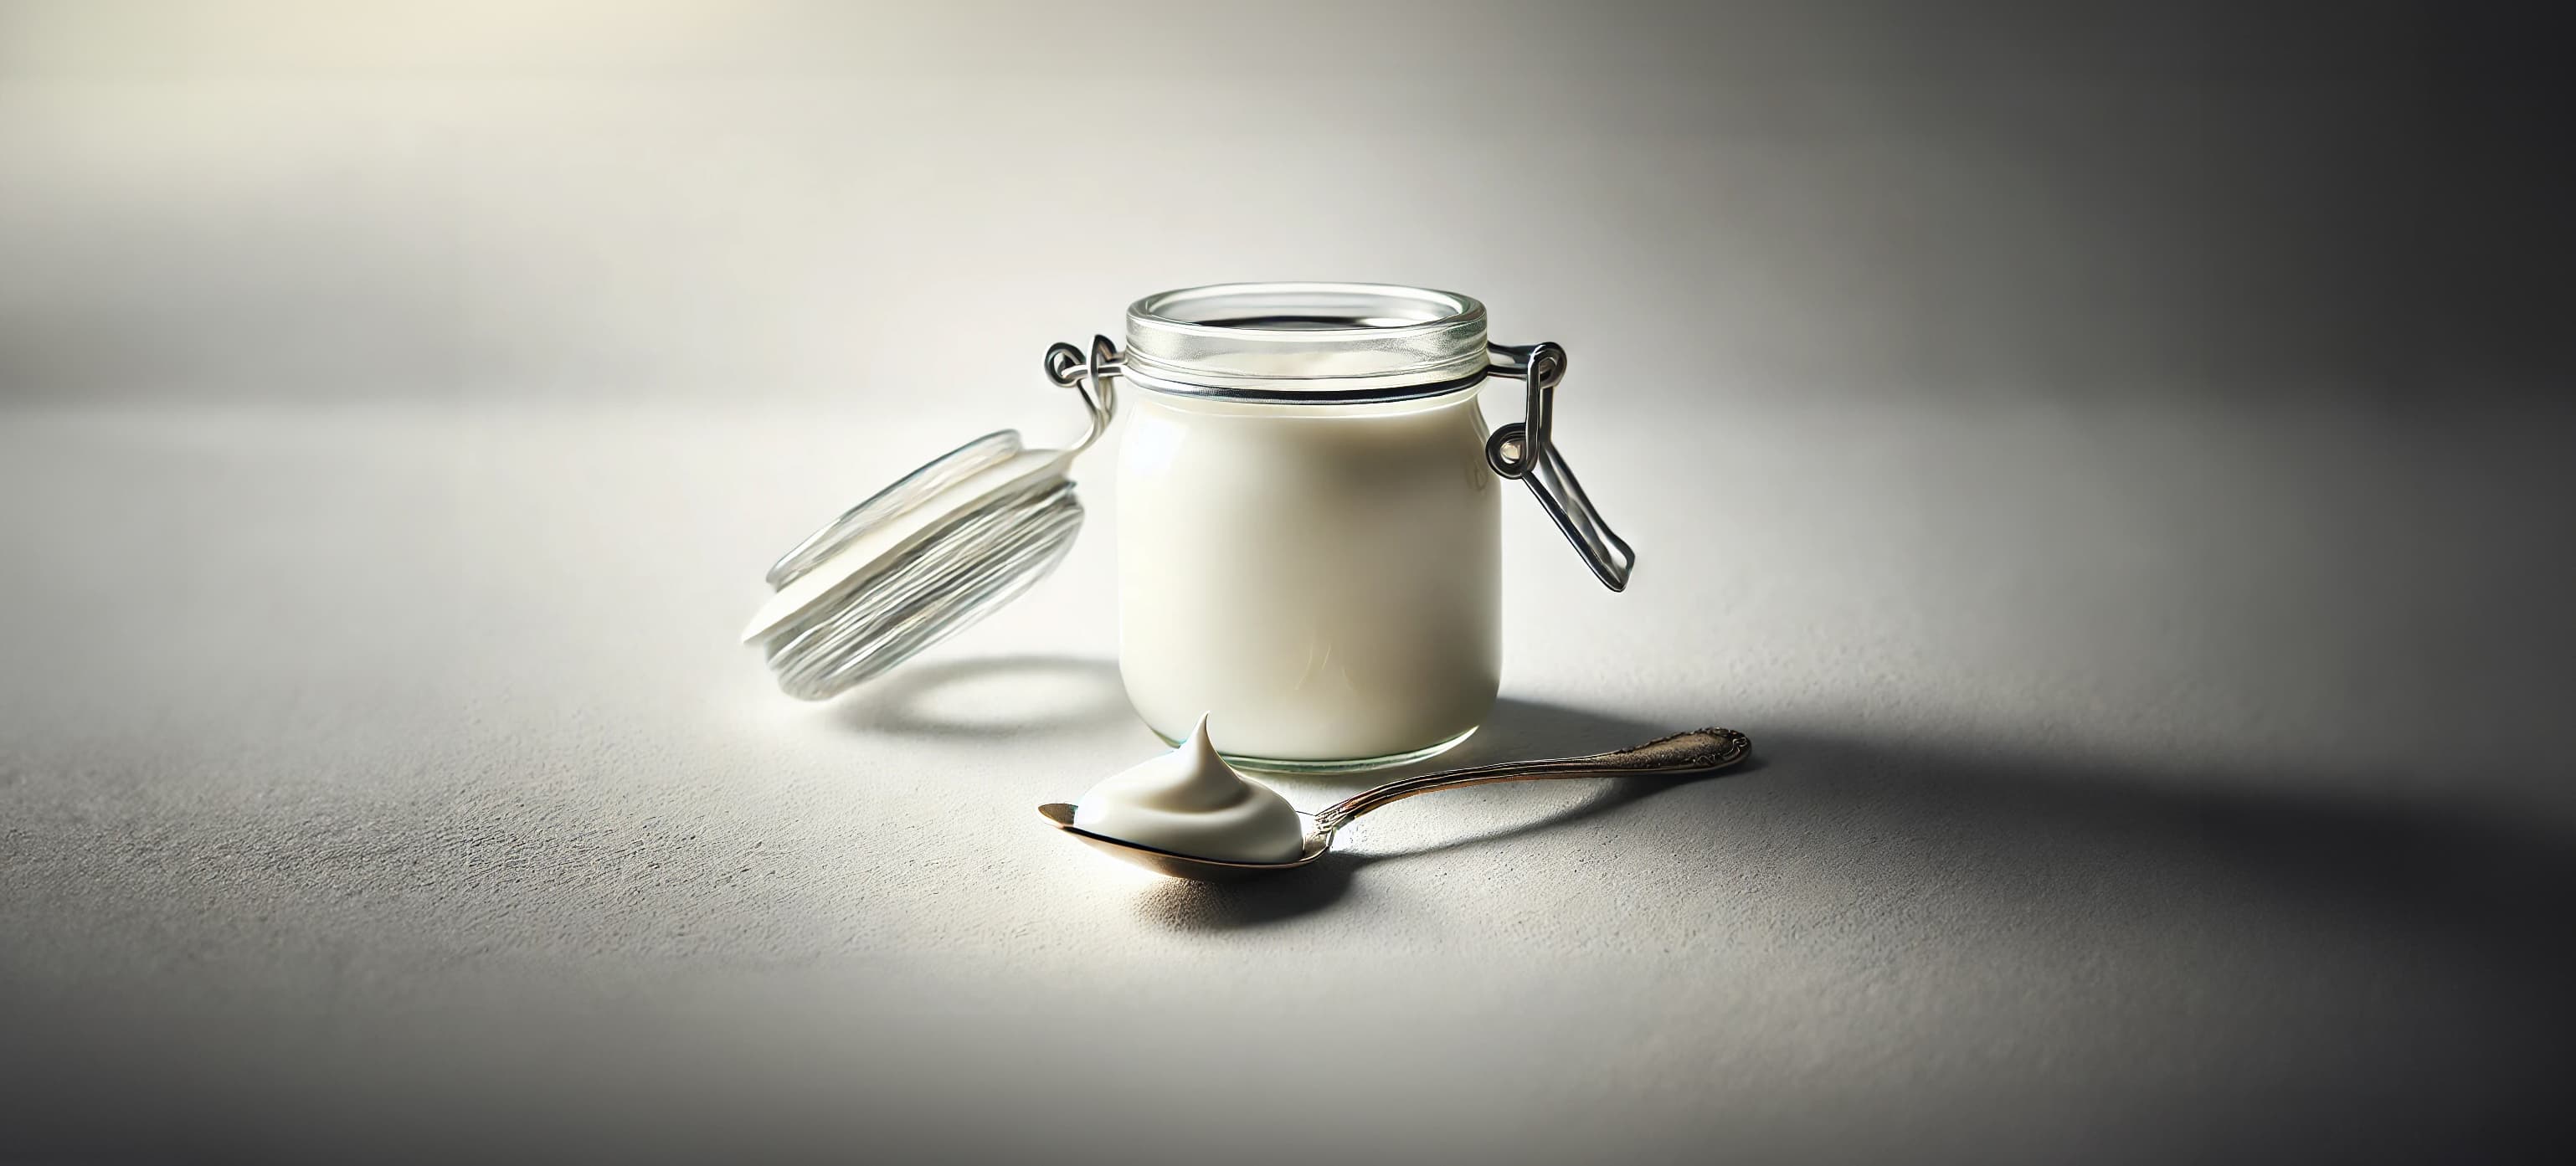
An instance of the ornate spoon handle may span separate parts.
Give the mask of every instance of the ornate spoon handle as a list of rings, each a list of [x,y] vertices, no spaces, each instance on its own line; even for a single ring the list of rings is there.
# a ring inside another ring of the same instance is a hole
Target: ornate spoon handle
[[[1491,783],[1573,777],[1673,774],[1722,769],[1748,757],[1751,743],[1745,734],[1729,729],[1709,728],[1674,735],[1631,748],[1577,757],[1501,763],[1443,771],[1396,780],[1362,791],[1313,815],[1318,833],[1328,836],[1357,817],[1395,801],[1428,792]]]

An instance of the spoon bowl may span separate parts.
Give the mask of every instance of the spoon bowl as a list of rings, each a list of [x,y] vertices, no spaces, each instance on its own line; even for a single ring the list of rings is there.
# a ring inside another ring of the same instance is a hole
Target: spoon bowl
[[[1298,815],[1305,828],[1303,849],[1298,858],[1279,863],[1246,863],[1189,856],[1088,831],[1073,824],[1076,806],[1069,803],[1049,803],[1039,806],[1039,813],[1060,830],[1111,856],[1166,876],[1203,881],[1237,881],[1261,874],[1306,865],[1321,857],[1330,846],[1330,836],[1318,831],[1314,816],[1301,811]]]
[[[1315,813],[1298,812],[1304,826],[1304,847],[1298,858],[1276,863],[1248,863],[1191,856],[1089,831],[1074,825],[1076,805],[1058,802],[1040,805],[1039,813],[1052,825],[1105,854],[1169,877],[1212,882],[1235,881],[1312,864],[1329,850],[1334,834],[1356,817],[1387,804],[1422,793],[1499,782],[1594,776],[1676,775],[1728,768],[1750,755],[1750,739],[1732,729],[1708,728],[1674,735],[1627,749],[1577,757],[1492,764],[1444,771],[1395,780],[1371,788]]]

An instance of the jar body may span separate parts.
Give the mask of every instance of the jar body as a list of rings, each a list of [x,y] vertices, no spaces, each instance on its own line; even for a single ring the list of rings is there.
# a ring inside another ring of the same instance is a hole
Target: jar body
[[[1270,769],[1357,769],[1418,759],[1453,745],[1474,731],[1494,706],[1500,671],[1499,479],[1487,468],[1483,419],[1472,387],[1434,397],[1381,403],[1318,405],[1202,399],[1148,391],[1128,396],[1117,482],[1121,674],[1132,704],[1158,735],[1177,741],[1208,713],[1213,743],[1239,763]]]

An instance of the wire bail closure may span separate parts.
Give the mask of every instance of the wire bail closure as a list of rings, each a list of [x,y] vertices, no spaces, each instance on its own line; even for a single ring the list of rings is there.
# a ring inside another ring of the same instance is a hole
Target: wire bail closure
[[[1094,334],[1087,355],[1071,343],[1059,342],[1048,347],[1043,360],[1044,374],[1058,387],[1075,389],[1089,412],[1090,429],[1072,448],[1075,453],[1087,449],[1105,432],[1114,417],[1115,396],[1111,381],[1122,369],[1120,354],[1114,343],[1104,335]]]
[[[1527,385],[1524,420],[1500,426],[1486,442],[1486,461],[1499,476],[1524,482],[1603,585],[1614,592],[1623,591],[1633,571],[1634,550],[1606,524],[1552,440],[1553,396],[1568,363],[1564,349],[1551,341],[1527,346],[1488,344],[1489,375],[1524,380]]]

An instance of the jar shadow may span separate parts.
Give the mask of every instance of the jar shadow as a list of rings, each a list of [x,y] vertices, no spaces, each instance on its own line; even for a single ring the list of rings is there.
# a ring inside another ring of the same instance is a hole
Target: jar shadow
[[[1592,780],[1600,787],[1580,802],[1515,824],[1400,851],[1333,852],[1297,871],[1236,883],[1203,883],[1169,879],[1148,891],[1138,902],[1140,912],[1156,922],[1181,931],[1226,931],[1274,924],[1327,908],[1347,895],[1358,871],[1375,864],[1407,861],[1444,852],[1535,835],[1603,814],[1673,788],[1762,768],[1759,752],[1739,765],[1716,773]],[[1507,698],[1498,702],[1486,728],[1456,750],[1425,763],[1346,777],[1357,787],[1398,777],[1509,760],[1582,755],[1632,746],[1698,725],[1653,725],[1630,718],[1534,701]]]
[[[854,690],[834,707],[834,717],[846,726],[864,731],[907,736],[968,739],[1068,734],[1135,722],[1115,663],[1105,658],[1046,654],[1017,654],[909,664]]]

